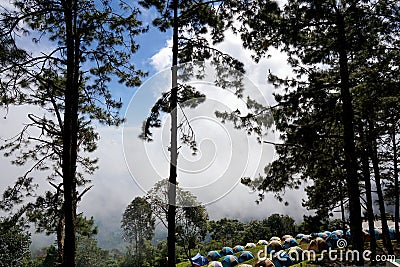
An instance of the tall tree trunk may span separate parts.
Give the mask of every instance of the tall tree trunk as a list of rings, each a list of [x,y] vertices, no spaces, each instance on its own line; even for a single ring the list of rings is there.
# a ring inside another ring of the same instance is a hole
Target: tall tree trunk
[[[363,146],[363,150],[361,154],[362,166],[362,173],[364,178],[366,194],[366,199],[367,213],[368,223],[370,234],[371,239],[370,240],[371,259],[372,259],[371,263],[374,265],[375,264],[377,244],[376,245],[375,233],[374,216],[373,207],[372,194],[371,181],[369,163],[368,156],[368,152],[366,141],[364,136],[362,135]]]
[[[355,151],[354,136],[353,114],[352,97],[350,91],[347,48],[347,42],[345,34],[345,22],[342,14],[338,11],[337,17],[338,39],[340,74],[341,83],[340,81],[341,97],[343,108],[342,118],[343,122],[344,151],[345,155],[345,166],[347,178],[347,186],[349,201],[349,213],[352,248],[358,251],[362,255],[364,244],[362,232],[362,221],[361,212],[360,193],[358,181],[357,166],[357,160]],[[361,258],[355,263],[358,265],[363,265],[363,259]]]
[[[377,149],[376,139],[374,126],[373,126],[372,122],[369,122],[369,142],[370,156],[372,161],[375,179],[376,187],[378,198],[379,207],[381,219],[382,230],[383,238],[383,242],[386,249],[389,255],[393,255],[393,247],[391,243],[388,226],[383,195],[381,184],[379,164]]]
[[[66,78],[64,122],[63,137],[62,168],[63,174],[64,196],[65,226],[65,236],[63,264],[64,267],[76,267],[76,261],[76,205],[77,200],[76,187],[76,174],[77,152],[78,118],[79,86],[79,38],[76,34],[76,0],[66,0],[64,3],[64,11],[66,27],[66,47],[67,65]]]
[[[394,119],[392,123],[392,131],[391,136],[392,134],[393,155],[393,163],[394,171],[393,169],[394,175],[394,184],[395,204],[395,231],[396,239],[398,243],[400,242],[399,223],[399,208],[400,204],[399,195],[399,184],[398,163],[397,154],[396,133],[396,120]]]
[[[58,221],[57,230],[57,254],[57,266],[62,264],[63,262],[64,244],[65,234],[64,229],[65,223],[64,210],[62,207],[60,214],[59,223]]]
[[[171,144],[170,151],[171,155],[170,166],[169,187],[168,192],[168,213],[167,217],[168,225],[168,235],[167,239],[168,253],[168,267],[175,267],[176,263],[175,256],[175,250],[176,237],[175,233],[176,223],[175,219],[176,213],[176,201],[177,167],[177,155],[178,157],[177,148],[177,98],[178,90],[177,75],[178,53],[178,4],[178,0],[174,0],[173,3],[174,12],[173,31],[173,51],[172,74],[172,84],[170,101],[171,123]]]

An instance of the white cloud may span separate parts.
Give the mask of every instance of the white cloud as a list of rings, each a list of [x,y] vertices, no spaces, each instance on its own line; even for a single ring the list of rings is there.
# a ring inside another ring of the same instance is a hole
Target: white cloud
[[[154,69],[158,72],[164,70],[172,65],[172,39],[171,39],[167,41],[166,46],[159,51],[153,56],[151,58],[151,64]]]
[[[297,220],[301,220],[303,214],[308,213],[301,205],[301,199],[306,197],[303,191],[289,191],[285,194],[291,205],[287,207],[275,200],[272,195],[268,193],[264,202],[257,206],[254,202],[257,198],[257,194],[250,194],[247,188],[237,184],[239,177],[246,175],[255,176],[259,173],[263,173],[263,169],[272,156],[267,154],[247,158],[249,153],[255,153],[259,145],[246,142],[240,141],[244,132],[236,133],[226,125],[224,125],[230,136],[232,143],[225,148],[234,149],[229,153],[219,147],[225,142],[223,135],[218,135],[218,127],[204,124],[196,129],[196,135],[207,145],[205,141],[210,140],[208,147],[199,158],[190,158],[188,151],[182,150],[178,162],[179,166],[192,171],[201,165],[206,158],[212,166],[200,175],[181,172],[181,185],[191,187],[201,186],[199,191],[191,189],[201,200],[207,202],[214,191],[221,192],[220,188],[225,186],[221,183],[212,183],[214,177],[220,177],[220,182],[229,182],[225,191],[233,190],[208,206],[212,218],[217,218],[223,216],[237,217],[241,218],[250,217],[258,218],[267,216],[272,213],[277,212],[294,216]],[[272,94],[274,89],[268,82],[267,78],[269,71],[273,73],[284,77],[292,75],[291,70],[286,61],[286,55],[275,49],[270,50],[271,57],[262,59],[257,63],[252,60],[252,52],[243,48],[240,38],[230,32],[226,32],[225,41],[217,45],[216,48],[231,55],[244,63],[247,77],[256,86],[263,97],[271,105],[275,102]],[[168,177],[168,137],[169,126],[165,126],[166,131],[164,135],[158,132],[155,137],[163,140],[163,142],[155,142],[147,146],[147,154],[154,163],[149,167],[153,169],[152,178],[146,178],[148,187],[160,177]],[[171,40],[169,43],[151,58],[153,66],[159,71],[171,66]],[[219,95],[214,92],[214,98],[219,100],[219,104],[234,105],[234,101],[225,95]],[[199,105],[195,112],[194,117],[206,114]],[[242,165],[241,156],[249,160],[247,165]],[[213,184],[212,188],[205,187],[208,191],[204,192],[203,186],[209,183]],[[213,113],[211,104],[204,109],[209,109],[208,116]],[[142,158],[138,154],[134,160],[140,162]],[[216,159],[206,153],[216,153]],[[226,175],[234,176],[234,180],[229,180]],[[146,176],[146,171],[141,171],[142,175]],[[143,166],[139,162],[137,166]]]
[[[271,104],[275,102],[272,94],[274,89],[267,81],[269,71],[282,77],[291,76],[293,75],[290,67],[287,63],[287,56],[283,53],[272,47],[269,52],[270,58],[262,58],[257,64],[252,58],[253,52],[247,49],[243,48],[241,39],[231,31],[226,31],[224,41],[215,46],[217,49],[228,54],[244,63],[247,78],[255,84],[260,89]],[[158,72],[169,68],[172,64],[172,39],[167,41],[166,45],[151,57],[151,64]]]
[[[271,194],[267,194],[266,200],[259,205],[254,204],[258,194],[249,192],[248,188],[237,183],[242,175],[256,175],[263,172],[264,164],[272,158],[268,148],[262,147],[256,143],[253,137],[249,138],[245,132],[234,130],[230,124],[223,125],[212,116],[215,109],[224,107],[232,109],[238,105],[239,101],[220,89],[210,91],[213,87],[203,82],[203,90],[208,90],[209,102],[194,110],[187,110],[187,116],[193,120],[198,143],[201,150],[199,156],[193,157],[188,149],[182,148],[179,155],[180,181],[185,188],[190,189],[204,202],[212,202],[207,206],[212,220],[225,216],[232,218],[263,218],[277,212],[293,216],[299,221],[306,210],[301,207],[301,198],[306,197],[303,191],[287,192],[286,196],[291,205],[286,207],[274,199]],[[154,133],[155,141],[151,143],[145,143],[137,137],[141,129],[141,123],[147,115],[152,105],[159,95],[161,89],[169,87],[170,81],[160,74],[161,79],[156,81],[149,79],[136,94],[127,111],[127,122],[124,129],[120,129],[102,127],[98,129],[101,136],[95,155],[99,157],[99,169],[92,178],[94,186],[84,197],[78,208],[89,216],[93,215],[96,220],[103,221],[102,225],[108,224],[110,231],[118,231],[120,219],[125,208],[134,197],[144,194],[137,183],[147,191],[157,181],[168,176],[169,165],[168,161],[169,155],[168,148],[169,132],[168,117],[164,118],[164,128]],[[271,51],[272,57],[256,63],[251,59],[251,51],[243,49],[239,38],[232,33],[227,33],[226,40],[216,47],[242,61],[245,65],[247,78],[253,82],[269,103],[273,103],[273,88],[267,82],[268,70],[285,76],[290,74],[290,69],[287,65],[285,56],[275,50]],[[151,64],[158,72],[171,66],[172,52],[172,42],[170,39],[164,47],[151,57]],[[0,135],[4,136],[12,133],[11,129],[22,126],[27,110],[12,111],[16,119],[7,120],[8,125],[2,128]],[[10,177],[16,175],[16,170],[11,168],[4,163],[8,160],[3,158],[0,162],[2,169],[6,169]],[[218,193],[221,198],[213,202],[212,201]],[[3,182],[0,189],[6,187]],[[208,119],[200,123],[206,116]]]

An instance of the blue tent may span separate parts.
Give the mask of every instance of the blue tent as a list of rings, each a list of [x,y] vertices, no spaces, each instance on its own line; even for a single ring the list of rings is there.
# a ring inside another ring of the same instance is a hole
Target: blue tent
[[[225,256],[221,262],[223,266],[224,267],[232,267],[238,265],[238,260],[236,256],[230,255],[226,255],[228,256]]]
[[[208,264],[208,261],[206,257],[200,255],[202,254],[198,253],[191,259],[194,265],[199,266],[204,266]]]
[[[245,248],[244,247],[240,245],[236,245],[233,249],[234,254],[235,253],[240,252],[245,250]]]
[[[207,255],[207,258],[212,261],[216,261],[217,259],[221,258],[221,256],[219,252],[215,251],[209,251]]]
[[[227,247],[223,247],[220,252],[221,255],[224,256],[229,255],[233,255],[234,253],[232,249],[233,248]]]
[[[254,258],[254,255],[249,251],[243,251],[238,258],[238,262],[240,263],[250,260]]]
[[[287,249],[291,247],[297,246],[299,245],[297,241],[295,240],[297,239],[292,238],[289,238],[285,239],[283,246],[283,249]]]
[[[343,236],[343,230],[339,230],[341,229],[337,230],[336,230],[331,233],[335,233],[339,238]]]
[[[295,238],[298,239],[299,239],[303,238],[304,234],[298,233],[300,234],[297,234]]]
[[[390,239],[393,240],[395,239],[395,229],[391,227],[390,226],[388,230],[389,230]]]
[[[281,267],[294,265],[294,263],[288,254],[288,253],[282,250],[281,250],[274,255],[273,260],[272,260],[275,266],[276,267]]]
[[[326,244],[331,248],[335,248],[337,246],[337,242],[339,239],[339,238],[336,233],[333,232],[326,241]]]
[[[329,237],[332,233],[333,232],[327,231],[322,232],[328,235],[328,239]]]

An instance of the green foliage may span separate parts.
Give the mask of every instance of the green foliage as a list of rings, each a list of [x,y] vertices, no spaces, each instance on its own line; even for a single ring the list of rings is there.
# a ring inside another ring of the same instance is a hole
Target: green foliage
[[[281,237],[286,234],[295,235],[296,225],[294,219],[287,215],[273,214],[270,216],[262,220],[252,220],[248,223],[244,223],[237,220],[224,218],[217,221],[209,221],[208,226],[208,231],[212,241],[206,246],[210,250],[213,248],[225,246],[234,246],[240,244],[244,245],[251,242],[255,243],[259,240],[268,240],[273,236]]]
[[[159,256],[161,252],[154,247],[153,246],[148,240],[144,240],[140,245],[140,249],[141,253],[136,253],[130,246],[128,249],[123,260],[120,264],[119,266],[122,267],[131,267],[131,266],[135,267],[135,266],[139,267],[143,266],[144,267],[149,267],[158,266],[160,258],[160,256]]]
[[[212,240],[224,241],[225,246],[234,246],[241,243],[241,235],[245,229],[245,224],[235,219],[223,218],[217,221],[210,221],[208,224],[208,230],[210,234]]]
[[[29,248],[31,241],[30,234],[22,227],[18,225],[11,225],[6,221],[0,222],[0,266],[9,267],[13,267],[22,266],[25,261],[30,258],[30,252]]]
[[[41,262],[36,266],[39,267],[51,267],[56,266],[57,256],[57,248],[54,246],[52,245],[46,249],[46,254],[42,262]]]
[[[327,228],[325,228],[331,230],[342,229],[343,227],[343,221],[340,219],[332,219],[334,220],[330,220]]]
[[[217,74],[215,83],[224,88],[228,88],[228,85],[235,89],[238,96],[242,90],[241,77],[244,72],[244,64],[227,54],[216,49],[212,46],[224,40],[224,31],[230,27],[234,20],[234,10],[238,8],[236,1],[196,1],[186,0],[184,1],[177,1],[178,5],[177,24],[178,29],[177,52],[178,63],[180,67],[179,72],[178,99],[178,103],[182,105],[189,103],[191,108],[195,107],[204,100],[204,96],[193,87],[186,84],[190,77],[195,77],[201,79],[205,76],[204,72],[195,73],[193,66],[198,62],[202,62],[206,60],[211,60]],[[154,8],[158,12],[157,16],[153,19],[153,25],[162,31],[165,31],[173,27],[174,19],[173,13],[174,9],[174,4],[164,0],[150,1],[138,1],[141,6],[147,9]],[[150,115],[143,124],[143,132],[139,137],[148,141],[152,141],[152,134],[151,129],[155,127],[160,127],[160,114],[163,112],[170,112],[170,92],[165,92],[159,99],[153,107]],[[181,138],[182,142],[187,144],[197,152],[194,133],[184,133]],[[211,35],[211,40],[207,37]],[[201,65],[198,69],[202,69]]]
[[[14,202],[20,202],[25,190],[28,197],[35,189],[30,173],[34,170],[46,170],[53,169],[53,173],[47,178],[53,183],[60,175],[62,143],[63,115],[65,109],[66,65],[66,38],[63,6],[57,1],[44,2],[40,1],[14,1],[15,10],[2,10],[1,21],[2,37],[13,41],[14,46],[22,51],[26,48],[15,43],[15,37],[23,33],[29,33],[34,36],[39,34],[40,38],[32,37],[32,44],[42,55],[36,57],[25,52],[20,61],[10,58],[3,59],[0,71],[6,77],[2,82],[4,92],[14,92],[15,101],[8,95],[8,103],[35,105],[41,108],[40,114],[27,114],[30,121],[17,136],[8,140],[1,148],[6,151],[5,156],[16,155],[17,159],[12,161],[13,164],[25,165],[31,161],[36,163],[24,176],[20,177],[15,185],[6,191],[5,197]],[[91,124],[92,119],[107,125],[119,125],[122,121],[118,113],[122,105],[121,101],[113,99],[108,85],[112,77],[118,77],[120,82],[130,86],[139,85],[143,72],[136,70],[130,59],[132,52],[138,50],[133,38],[145,30],[136,18],[139,11],[121,2],[119,7],[114,10],[107,1],[97,4],[92,1],[77,1],[76,20],[80,39],[78,48],[80,56],[77,63],[83,76],[79,79],[79,124],[78,128],[79,149],[83,152],[93,152],[96,148],[96,143],[99,137]],[[77,160],[80,164],[84,173],[92,174],[96,168],[97,160],[81,155]],[[78,185],[88,182],[79,174]],[[55,45],[49,49],[44,41],[49,41]],[[38,136],[33,136],[35,128],[39,130]],[[25,22],[23,27],[18,26],[21,21]],[[13,196],[7,192],[16,192]],[[3,56],[12,56],[8,53]],[[55,198],[61,193],[57,192]]]
[[[199,244],[203,241],[207,233],[207,228],[208,214],[205,206],[198,202],[194,196],[192,196],[192,205],[194,206],[183,207],[183,217],[177,217],[176,231],[178,238],[177,243],[182,246],[187,258],[191,256],[191,250],[197,248]]]
[[[276,236],[281,237],[288,234],[293,235],[295,234],[295,223],[294,219],[287,215],[273,214],[267,218],[265,224],[270,228],[271,232],[275,234]]]
[[[231,65],[234,69],[243,70],[243,64],[228,55],[213,48],[205,36],[210,33],[213,44],[223,41],[224,37],[224,31],[230,27],[234,20],[234,13],[237,8],[238,3],[235,1],[195,1],[186,0],[182,1],[178,1],[178,8],[179,12],[178,17],[179,39],[179,59],[180,63],[195,61],[203,61],[206,59],[213,58],[221,62],[225,60],[227,66]],[[138,1],[145,8],[155,8],[158,12],[158,16],[153,19],[153,25],[163,31],[172,28],[173,20],[173,5],[167,1],[163,0],[150,1]]]
[[[98,234],[98,228],[95,224],[94,218],[92,217],[89,219],[88,219],[81,214],[80,213],[77,217],[76,224],[77,234],[84,237],[92,237]]]
[[[207,226],[208,214],[204,205],[197,201],[197,198],[188,191],[185,191],[177,185],[176,192],[176,202],[177,206],[176,211],[176,224],[177,244],[182,246],[187,258],[189,258],[191,254],[191,249],[195,248],[205,237],[207,232]],[[168,209],[168,193],[169,183],[167,178],[156,183],[152,189],[147,193],[146,198],[150,204],[154,214],[161,223],[168,229],[167,217]]]
[[[77,239],[77,248],[76,252],[77,256],[76,262],[78,267],[93,267],[97,266],[102,267],[111,266],[107,264],[109,264],[109,252],[98,247],[97,244],[97,240],[91,237],[79,236]],[[115,266],[117,265],[110,265]]]
[[[147,260],[152,254],[152,247],[149,243],[154,233],[155,225],[155,218],[149,202],[145,198],[137,197],[126,208],[122,218],[121,225],[125,241],[129,242],[131,246],[128,251],[127,256],[127,265],[138,266],[146,266]]]
[[[256,242],[259,240],[267,240],[269,236],[270,237],[276,235],[272,232],[270,227],[267,222],[267,219],[265,219],[260,221],[258,220],[253,220],[249,222],[245,225],[245,228],[242,235],[242,240],[241,244],[245,244],[249,242]]]
[[[303,222],[299,225],[299,229],[298,229],[300,233],[317,233],[322,231],[323,230],[329,229],[333,230],[340,229],[343,227],[333,229],[329,228],[328,227],[328,222],[325,218],[321,218],[321,216],[317,215],[314,216],[310,215],[311,216],[304,215],[303,218]]]
[[[358,216],[360,212],[352,210],[358,202],[359,164],[362,149],[358,148],[360,137],[366,132],[365,115],[382,125],[388,125],[383,116],[369,116],[376,112],[382,114],[383,100],[390,97],[398,99],[398,91],[392,89],[398,87],[398,42],[396,38],[399,22],[395,18],[400,6],[392,2],[376,1],[289,1],[279,6],[276,1],[252,1],[239,19],[249,28],[243,27],[242,37],[244,46],[254,50],[256,61],[268,54],[269,47],[276,47],[286,54],[293,73],[290,77],[279,77],[271,70],[269,81],[280,90],[275,93],[275,98],[278,103],[273,109],[276,126],[280,134],[281,144],[276,144],[277,160],[265,168],[265,174],[255,179],[245,178],[242,182],[260,192],[260,201],[264,198],[264,192],[274,192],[277,199],[282,200],[285,189],[298,189],[305,184],[308,199],[302,204],[310,209],[316,209],[319,217],[326,219],[340,203],[350,197],[350,217]],[[355,144],[355,151],[351,148]]]

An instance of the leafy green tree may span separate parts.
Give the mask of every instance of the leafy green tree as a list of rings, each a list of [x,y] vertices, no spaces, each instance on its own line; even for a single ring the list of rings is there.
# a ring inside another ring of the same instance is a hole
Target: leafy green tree
[[[245,244],[249,242],[256,242],[259,240],[267,240],[274,235],[270,228],[267,224],[267,219],[265,219],[260,221],[258,220],[253,220],[249,222],[245,225],[244,230],[242,234],[242,240],[241,244]]]
[[[79,194],[76,187],[84,184],[86,180],[77,171],[77,164],[82,163],[83,171],[92,173],[96,167],[92,166],[96,161],[83,156],[80,152],[91,152],[95,150],[98,137],[91,125],[91,120],[95,119],[102,123],[116,126],[122,122],[117,113],[122,103],[113,99],[108,86],[112,78],[117,78],[119,82],[132,86],[137,86],[143,73],[135,68],[129,56],[138,49],[133,38],[144,31],[136,17],[138,10],[131,7],[123,1],[111,5],[109,1],[98,2],[87,0],[65,0],[61,1],[14,1],[12,10],[4,8],[0,16],[1,39],[6,40],[1,45],[0,51],[9,51],[13,53],[1,53],[1,72],[4,77],[1,83],[3,104],[33,104],[43,108],[48,115],[28,115],[31,122],[19,137],[24,137],[30,125],[39,129],[42,135],[25,139],[17,139],[9,147],[13,153],[28,143],[35,141],[35,148],[29,148],[14,164],[22,165],[33,162],[32,170],[41,170],[48,169],[47,162],[52,167],[55,173],[49,176],[50,180],[57,178],[62,181],[55,185],[54,199],[62,198],[62,206],[57,208],[58,221],[64,220],[64,239],[63,264],[68,267],[75,266],[76,228],[76,205],[85,189]],[[7,194],[15,192],[15,195],[5,195],[15,202],[21,201],[23,195],[31,195],[34,188],[32,184],[33,178],[27,174],[18,179],[15,186]],[[27,33],[32,35],[32,43],[41,53],[29,54],[16,38]],[[44,41],[50,42],[52,47],[40,46]],[[16,55],[15,59],[10,57]]]
[[[299,227],[299,231],[303,233],[317,233],[325,229],[328,229],[328,221],[324,218],[317,214],[318,215],[308,215],[310,216],[305,215],[303,216],[303,220],[300,224]]]
[[[159,256],[160,252],[151,244],[149,240],[143,240],[143,243],[140,244],[141,248],[139,249],[144,252],[139,254],[134,251],[132,247],[128,247],[127,252],[126,252],[123,260],[120,264],[119,266],[122,267],[140,266],[147,267],[151,267],[156,265],[159,260]]]
[[[340,219],[334,219],[329,221],[327,229],[331,231],[333,230],[342,229],[343,225],[343,221]]]
[[[196,197],[189,192],[177,187],[176,201],[176,227],[175,231],[177,235],[177,243],[183,247],[183,251],[186,255],[186,258],[191,258],[191,250],[196,247],[198,243],[204,239],[207,232],[207,228],[208,214],[206,208],[199,202],[198,202]],[[169,183],[167,178],[156,183],[152,189],[147,193],[146,198],[152,208],[153,213],[162,224],[168,229],[168,198]]]
[[[133,247],[132,256],[136,258],[134,266],[144,266],[144,261],[146,257],[150,253],[149,249],[145,245],[146,241],[150,241],[153,236],[155,228],[155,216],[152,211],[150,203],[144,198],[140,197],[136,197],[127,207],[123,215],[121,223],[121,227],[123,231],[123,235],[124,239],[130,243]]]
[[[58,257],[58,249],[53,245],[52,245],[46,249],[46,254],[43,260],[39,265],[38,263],[38,267],[49,267],[56,266]]]
[[[282,236],[287,234],[294,235],[295,233],[295,223],[294,219],[287,215],[273,214],[267,218],[265,223],[270,229],[273,234],[279,237],[283,237]]]
[[[78,236],[77,239],[77,248],[76,252],[77,256],[76,261],[76,266],[83,267],[93,267],[97,266],[102,267],[115,266],[117,265],[108,265],[112,262],[109,262],[109,252],[98,247],[96,238],[84,236]]]
[[[187,200],[194,205],[190,206],[183,207],[183,216],[177,218],[176,228],[176,232],[178,237],[178,244],[182,246],[186,257],[191,260],[192,254],[192,249],[198,248],[198,244],[202,242],[206,236],[207,232],[207,228],[208,214],[205,206],[198,202],[195,196],[188,194],[191,199]]]
[[[23,266],[24,261],[30,258],[30,252],[29,247],[31,243],[30,235],[25,228],[24,224],[16,217],[12,217],[8,218],[2,218],[0,222],[0,266],[8,266],[12,267]]]
[[[223,241],[225,245],[233,246],[241,243],[241,236],[245,229],[246,225],[242,222],[234,219],[223,218],[217,221],[210,221],[208,224],[208,230],[210,234],[212,240]]]

